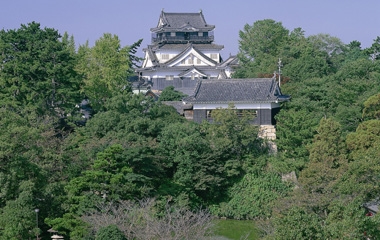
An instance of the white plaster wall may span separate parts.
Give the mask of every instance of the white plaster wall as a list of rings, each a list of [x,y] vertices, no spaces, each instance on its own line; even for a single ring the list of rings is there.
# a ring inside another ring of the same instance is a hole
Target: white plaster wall
[[[271,109],[280,107],[280,104],[276,103],[236,103],[234,105],[236,109]],[[210,104],[204,103],[194,103],[193,105],[193,109],[209,109],[224,108],[228,108],[228,104],[214,104],[208,103]]]

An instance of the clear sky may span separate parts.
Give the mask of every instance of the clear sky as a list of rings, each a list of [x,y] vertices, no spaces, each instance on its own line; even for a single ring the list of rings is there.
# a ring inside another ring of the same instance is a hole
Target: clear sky
[[[380,35],[380,0],[184,0],[56,0],[3,0],[0,9],[0,28],[6,30],[19,28],[21,24],[26,24],[33,21],[40,23],[42,27],[54,28],[62,34],[66,32],[73,36],[77,45],[84,44],[88,39],[90,46],[105,33],[116,34],[120,39],[123,46],[131,44],[139,39],[143,38],[143,48],[150,43],[150,28],[155,27],[162,9],[166,12],[198,12],[201,8],[208,24],[216,25],[215,34],[215,43],[226,46],[221,52],[224,59],[230,54],[238,53],[239,30],[242,30],[245,24],[252,24],[257,20],[272,19],[278,22],[282,22],[283,26],[289,30],[300,27],[305,31],[306,36],[322,33],[326,33],[339,38],[346,44],[354,40],[361,42],[363,48],[369,47],[375,38]],[[141,47],[137,55],[142,56],[142,49]]]

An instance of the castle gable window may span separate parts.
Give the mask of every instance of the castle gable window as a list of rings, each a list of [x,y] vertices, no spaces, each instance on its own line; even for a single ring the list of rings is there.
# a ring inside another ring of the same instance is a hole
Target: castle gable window
[[[211,59],[218,59],[218,54],[214,53],[210,54]]]

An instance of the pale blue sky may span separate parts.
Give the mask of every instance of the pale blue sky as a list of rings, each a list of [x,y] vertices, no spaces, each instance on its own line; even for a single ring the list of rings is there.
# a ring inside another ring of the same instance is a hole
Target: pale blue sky
[[[253,24],[256,20],[271,19],[282,23],[284,27],[290,30],[301,26],[307,36],[322,33],[326,33],[339,38],[346,44],[356,39],[361,42],[363,48],[370,46],[375,38],[380,35],[380,0],[259,0],[189,0],[185,1],[179,0],[120,0],[3,0],[0,9],[0,28],[6,30],[19,28],[21,24],[25,24],[33,21],[38,22],[44,27],[54,28],[62,34],[66,31],[75,38],[77,44],[84,44],[87,39],[91,45],[105,33],[110,33],[118,35],[123,46],[131,44],[139,39],[143,38],[142,48],[150,43],[150,28],[155,27],[162,9],[167,12],[198,12],[201,8],[208,23],[216,26],[215,32],[215,42],[225,46],[221,53],[225,59],[230,54],[236,54],[238,50],[239,30],[243,29],[245,24]],[[141,48],[137,55],[142,56]]]

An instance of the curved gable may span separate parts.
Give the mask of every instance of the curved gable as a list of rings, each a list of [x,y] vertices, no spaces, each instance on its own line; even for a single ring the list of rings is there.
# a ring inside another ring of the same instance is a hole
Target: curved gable
[[[195,57],[198,59],[199,59],[208,66],[216,66],[217,64],[217,62],[207,56],[200,51],[195,48],[194,47],[192,44],[189,44],[189,46],[175,57],[165,62],[165,65],[168,67],[172,67],[180,65],[183,60],[187,60],[187,59]],[[194,63],[193,65],[198,65]]]

